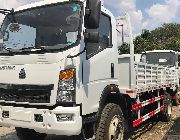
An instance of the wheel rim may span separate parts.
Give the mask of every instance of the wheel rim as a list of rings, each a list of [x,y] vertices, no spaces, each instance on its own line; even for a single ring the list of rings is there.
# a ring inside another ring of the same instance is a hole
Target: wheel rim
[[[114,116],[112,120],[111,121],[109,128],[109,140],[122,140],[123,138],[123,132],[122,121],[120,120],[120,116]]]
[[[168,106],[168,112],[167,110],[169,116],[170,115],[172,114],[172,108],[171,104],[169,105]]]
[[[167,105],[165,105],[165,111],[166,115],[171,116],[172,114],[172,105],[171,100],[167,100],[168,104],[167,102]]]
[[[176,97],[179,103],[180,103],[180,91],[177,92],[177,97]]]

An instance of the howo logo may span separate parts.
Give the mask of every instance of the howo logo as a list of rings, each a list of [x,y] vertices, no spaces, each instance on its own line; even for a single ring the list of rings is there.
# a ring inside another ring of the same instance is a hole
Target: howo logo
[[[15,66],[0,66],[0,70],[15,70]]]
[[[24,68],[22,69],[21,70],[19,74],[19,79],[25,79],[26,77],[25,69]]]

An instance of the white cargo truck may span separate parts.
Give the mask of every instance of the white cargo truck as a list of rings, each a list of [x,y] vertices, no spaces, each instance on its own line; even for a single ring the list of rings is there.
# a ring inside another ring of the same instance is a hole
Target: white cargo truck
[[[155,50],[151,51],[147,51],[142,53],[141,58],[141,62],[151,64],[157,64],[161,66],[165,67],[171,71],[175,71],[176,72],[176,76],[178,81],[178,84],[174,88],[174,92],[171,92],[171,97],[174,105],[180,105],[180,87],[179,83],[180,77],[180,53],[172,50]]]
[[[49,134],[72,136],[73,140],[78,139],[86,139],[95,136],[95,140],[122,140],[125,133],[132,128],[140,125],[147,120],[157,116],[165,121],[169,120],[171,116],[171,103],[169,93],[172,92],[171,86],[176,85],[177,81],[173,74],[169,75],[168,71],[162,66],[134,62],[134,49],[133,40],[130,22],[128,15],[121,17],[115,18],[111,12],[102,5],[100,0],[44,0],[12,10],[1,9],[0,12],[6,15],[1,27],[0,52],[0,126],[15,126],[19,140],[31,140],[35,139],[42,140]],[[130,41],[130,55],[118,55],[118,38],[116,29],[119,25],[121,20],[125,21],[128,28]]]

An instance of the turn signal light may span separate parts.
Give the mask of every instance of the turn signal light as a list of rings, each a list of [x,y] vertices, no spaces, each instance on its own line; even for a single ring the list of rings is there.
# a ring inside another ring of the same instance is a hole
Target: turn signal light
[[[69,69],[71,70],[67,70],[61,71],[59,76],[60,80],[71,79],[75,77],[75,73],[74,69]]]

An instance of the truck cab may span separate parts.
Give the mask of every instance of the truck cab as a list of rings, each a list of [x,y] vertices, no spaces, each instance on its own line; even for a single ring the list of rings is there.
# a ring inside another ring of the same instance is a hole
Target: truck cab
[[[172,50],[155,50],[153,51],[147,51],[142,53],[141,58],[141,62],[144,62],[150,64],[157,64],[161,66],[165,66],[174,67],[178,68],[179,64],[179,53]]]
[[[95,116],[98,111],[101,94],[106,87],[111,84],[117,85],[118,80],[117,71],[115,66],[118,62],[117,57],[118,53],[117,48],[116,25],[116,21],[112,13],[103,6],[100,1],[94,0],[90,1],[78,0],[46,0],[30,4],[11,10],[1,10],[1,13],[6,15],[1,27],[0,40],[0,106],[0,125],[5,126],[14,126],[17,128],[25,128],[32,129],[40,133],[63,135],[80,135],[84,121],[84,116]]]

